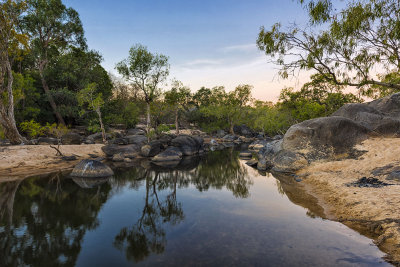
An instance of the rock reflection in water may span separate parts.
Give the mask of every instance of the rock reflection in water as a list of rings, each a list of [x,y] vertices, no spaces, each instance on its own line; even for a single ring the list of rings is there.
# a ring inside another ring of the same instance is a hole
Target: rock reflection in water
[[[296,263],[325,262],[319,259],[333,252],[324,250],[314,257],[314,247],[303,243],[303,238],[315,243],[322,237],[329,243],[330,236],[320,236],[321,230],[309,235],[315,229],[314,225],[308,229],[310,217],[324,216],[315,200],[299,187],[293,179],[263,177],[238,159],[238,151],[230,149],[195,157],[185,158],[174,168],[155,166],[149,161],[136,162],[127,169],[117,167],[114,171],[115,175],[109,179],[89,180],[72,179],[63,174],[53,174],[47,177],[35,177],[16,181],[0,183],[0,266],[111,266],[129,266],[133,263],[147,265],[158,264],[184,265],[199,264],[198,259],[203,265],[212,264],[261,265],[267,259],[275,263]],[[309,217],[304,216],[304,210],[290,203],[286,196],[294,203],[307,208]],[[349,260],[363,261],[353,253]],[[348,244],[337,251],[348,250]],[[312,252],[303,257],[302,253],[308,253],[309,248]],[[319,225],[318,229],[326,229]]]

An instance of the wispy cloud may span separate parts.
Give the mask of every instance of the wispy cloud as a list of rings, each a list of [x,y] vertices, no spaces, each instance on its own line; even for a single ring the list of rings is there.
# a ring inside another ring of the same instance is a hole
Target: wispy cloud
[[[222,64],[220,60],[210,59],[196,59],[182,64],[182,66],[187,67],[202,67],[206,66]]]
[[[223,47],[221,50],[224,52],[252,52],[257,51],[257,48],[255,44],[242,44],[240,45],[235,45]]]

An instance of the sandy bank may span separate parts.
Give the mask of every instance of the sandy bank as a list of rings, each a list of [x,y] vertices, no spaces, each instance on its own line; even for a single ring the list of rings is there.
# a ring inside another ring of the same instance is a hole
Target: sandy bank
[[[307,191],[318,199],[318,204],[324,208],[324,212],[329,219],[340,221],[353,228],[364,229],[366,235],[372,234],[376,244],[385,252],[389,254],[388,260],[398,265],[400,261],[400,181],[386,181],[387,173],[400,165],[400,138],[374,138],[365,141],[360,145],[356,146],[357,150],[368,151],[358,159],[350,159],[328,162],[315,162],[308,167],[298,172]],[[363,177],[373,177],[392,185],[379,188],[362,188],[345,185],[349,183],[354,182]],[[378,175],[375,169],[387,166]]]
[[[67,156],[75,155],[78,159],[74,161],[63,161],[60,157],[56,156],[56,151],[47,145],[27,146],[14,146],[0,147],[0,178],[2,181],[15,179],[16,178],[48,173],[62,170],[71,169],[80,160],[91,157],[88,154],[95,154],[101,156],[105,156],[101,150],[102,144],[94,144],[92,145],[64,145],[60,146],[60,149],[63,154]]]

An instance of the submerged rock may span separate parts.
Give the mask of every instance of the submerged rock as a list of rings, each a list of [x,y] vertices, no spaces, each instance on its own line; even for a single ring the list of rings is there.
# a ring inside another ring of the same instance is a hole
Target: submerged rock
[[[244,158],[252,158],[252,153],[249,151],[242,151],[241,153],[240,151],[239,157]]]
[[[105,177],[109,177],[113,175],[114,174],[111,168],[103,163],[99,161],[87,159],[80,161],[74,168],[70,175],[73,177],[90,178]]]

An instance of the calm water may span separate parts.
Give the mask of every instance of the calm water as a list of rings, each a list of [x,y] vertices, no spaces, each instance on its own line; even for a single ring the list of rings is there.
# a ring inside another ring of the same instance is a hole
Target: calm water
[[[58,174],[42,178],[38,177],[0,184],[0,266],[130,266],[134,265],[215,266],[379,266],[389,265],[380,258],[385,255],[367,238],[341,224],[321,219],[317,216],[320,209],[312,206],[303,193],[296,191],[296,185],[282,182],[271,176],[262,176],[239,160],[236,151],[229,150],[209,153],[202,158],[187,160],[174,170],[145,166],[116,171],[116,176],[108,180],[94,181],[74,180]],[[311,206],[308,210],[302,206]]]

